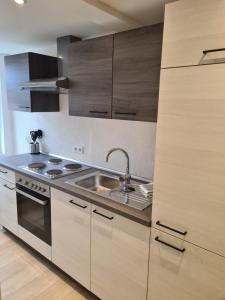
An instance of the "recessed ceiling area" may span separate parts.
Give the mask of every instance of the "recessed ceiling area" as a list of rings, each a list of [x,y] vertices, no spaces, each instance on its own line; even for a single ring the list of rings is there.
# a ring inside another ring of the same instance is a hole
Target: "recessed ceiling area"
[[[39,48],[48,47],[54,44],[57,37],[71,34],[83,38],[87,38],[125,30],[141,26],[162,22],[163,18],[164,4],[172,1],[160,0],[102,0],[47,0],[27,0],[26,5],[18,5],[12,0],[4,0],[0,2],[0,53],[10,54],[28,51],[34,51]]]

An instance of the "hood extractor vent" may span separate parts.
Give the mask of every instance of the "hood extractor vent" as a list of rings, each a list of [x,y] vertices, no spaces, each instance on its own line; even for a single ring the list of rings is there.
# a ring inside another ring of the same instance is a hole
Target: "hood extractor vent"
[[[21,90],[31,90],[36,91],[55,92],[60,92],[61,89],[68,89],[69,87],[69,82],[68,78],[64,77],[60,77],[58,78],[37,79],[31,80],[30,81],[18,83]]]

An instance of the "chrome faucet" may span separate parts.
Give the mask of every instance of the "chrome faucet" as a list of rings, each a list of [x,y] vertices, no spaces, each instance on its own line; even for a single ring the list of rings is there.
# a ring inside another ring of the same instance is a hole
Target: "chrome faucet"
[[[106,162],[108,162],[109,158],[109,157],[113,152],[118,151],[122,152],[125,156],[127,161],[126,171],[124,176],[123,176],[121,181],[125,182],[124,183],[122,189],[122,191],[127,192],[131,192],[129,191],[134,190],[129,187],[129,186],[131,178],[130,171],[129,155],[128,154],[124,149],[120,148],[112,148],[108,153],[106,157]]]

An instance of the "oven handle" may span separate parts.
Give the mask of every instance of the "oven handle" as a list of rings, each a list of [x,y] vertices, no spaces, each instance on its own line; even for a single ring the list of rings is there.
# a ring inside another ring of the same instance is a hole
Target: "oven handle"
[[[36,197],[30,195],[18,189],[16,189],[16,191],[17,193],[22,195],[34,201],[43,206],[47,205],[48,201],[44,201],[36,198]]]

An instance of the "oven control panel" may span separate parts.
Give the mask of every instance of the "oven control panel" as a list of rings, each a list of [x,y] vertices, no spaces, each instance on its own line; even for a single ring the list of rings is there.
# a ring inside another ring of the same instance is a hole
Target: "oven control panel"
[[[23,186],[28,189],[40,194],[49,198],[50,198],[50,187],[47,185],[37,180],[31,178],[27,176],[22,175],[17,173],[16,176],[16,184]]]

